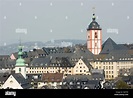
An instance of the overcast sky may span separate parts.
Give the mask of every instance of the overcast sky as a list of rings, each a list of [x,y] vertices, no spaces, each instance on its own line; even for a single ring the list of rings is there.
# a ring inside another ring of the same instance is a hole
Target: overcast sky
[[[40,41],[45,42],[50,40],[59,39],[81,39],[86,40],[86,29],[89,23],[92,21],[93,7],[95,7],[94,11],[96,15],[97,19],[95,20],[98,22],[102,29],[102,40],[104,41],[109,37],[110,37],[117,43],[133,43],[133,0],[0,0],[0,45],[13,43],[15,42],[18,43],[18,40],[20,36],[23,42],[30,41]]]

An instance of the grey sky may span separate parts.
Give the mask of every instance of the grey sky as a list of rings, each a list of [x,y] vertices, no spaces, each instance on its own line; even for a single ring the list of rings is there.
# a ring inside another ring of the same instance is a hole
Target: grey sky
[[[108,37],[110,37],[117,43],[133,43],[133,12],[132,14],[133,6],[133,0],[0,0],[0,45],[3,45],[5,43],[9,44],[12,43],[17,42],[20,36],[21,36],[22,41],[40,41],[45,42],[52,39],[82,39],[86,40],[86,29],[92,18],[92,8],[95,7],[95,13],[98,19],[96,20],[100,25],[102,29],[102,38],[104,42]],[[27,34],[21,33],[16,33],[17,28],[23,29],[27,30]],[[109,33],[108,31],[109,29],[113,30]],[[116,34],[115,30],[118,30],[118,34]]]

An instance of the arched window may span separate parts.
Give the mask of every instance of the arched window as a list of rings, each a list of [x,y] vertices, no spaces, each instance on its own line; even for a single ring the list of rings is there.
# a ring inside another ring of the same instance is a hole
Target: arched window
[[[95,32],[95,38],[97,38],[97,32]]]
[[[19,72],[21,72],[21,68],[19,68]]]

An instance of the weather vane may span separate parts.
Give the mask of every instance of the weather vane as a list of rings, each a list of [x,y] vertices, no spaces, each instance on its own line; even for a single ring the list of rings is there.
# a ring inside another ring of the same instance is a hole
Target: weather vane
[[[21,47],[21,37],[19,37],[19,43]]]
[[[92,9],[93,11],[93,15],[95,11],[95,7],[93,7]]]

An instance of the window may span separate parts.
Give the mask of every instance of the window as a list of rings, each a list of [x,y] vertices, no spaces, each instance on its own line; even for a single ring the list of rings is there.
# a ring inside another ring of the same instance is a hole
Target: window
[[[97,38],[97,32],[95,32],[95,38]]]
[[[21,68],[19,68],[19,72],[21,72]]]
[[[10,82],[11,83],[13,83],[12,79]]]
[[[95,47],[97,47],[97,43],[95,43]]]

